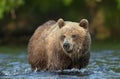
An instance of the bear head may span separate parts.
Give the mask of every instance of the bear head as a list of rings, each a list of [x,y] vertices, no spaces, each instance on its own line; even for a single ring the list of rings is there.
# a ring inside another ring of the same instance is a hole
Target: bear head
[[[76,54],[80,55],[80,50],[82,49],[84,41],[86,38],[87,36],[88,38],[89,33],[88,26],[89,24],[87,20],[86,19],[82,19],[78,24],[77,22],[65,21],[62,19],[58,19],[57,23],[60,29],[60,33],[59,37],[60,41],[60,44],[64,52],[69,55],[75,54],[78,55]]]

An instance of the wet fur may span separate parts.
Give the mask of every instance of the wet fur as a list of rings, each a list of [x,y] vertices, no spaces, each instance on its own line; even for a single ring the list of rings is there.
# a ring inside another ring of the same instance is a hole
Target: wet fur
[[[65,69],[78,68],[80,69],[86,67],[89,62],[90,52],[90,37],[88,32],[88,34],[82,41],[83,44],[82,45],[80,49],[79,47],[79,43],[74,49],[74,53],[73,53],[70,55],[66,54],[60,44],[60,41],[59,36],[61,35],[59,29],[61,29],[57,26],[57,22],[53,21],[49,21],[39,27],[37,29],[31,38],[28,45],[28,60],[31,65],[31,66],[34,71],[37,67],[37,70],[61,70]],[[81,39],[78,40],[81,41]]]

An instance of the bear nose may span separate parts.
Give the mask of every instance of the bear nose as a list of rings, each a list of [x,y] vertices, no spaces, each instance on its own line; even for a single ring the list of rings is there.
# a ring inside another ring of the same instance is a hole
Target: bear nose
[[[69,49],[70,48],[70,44],[68,43],[64,43],[63,46],[65,49]]]

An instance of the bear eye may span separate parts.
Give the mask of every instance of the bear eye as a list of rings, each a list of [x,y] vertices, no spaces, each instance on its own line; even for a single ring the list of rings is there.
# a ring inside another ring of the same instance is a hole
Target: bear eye
[[[62,34],[61,39],[63,39],[67,36],[63,35]]]
[[[78,36],[76,35],[72,35],[72,38],[76,38]]]

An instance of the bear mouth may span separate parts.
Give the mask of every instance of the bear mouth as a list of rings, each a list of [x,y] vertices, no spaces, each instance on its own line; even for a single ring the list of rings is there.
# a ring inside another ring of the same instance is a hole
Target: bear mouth
[[[68,53],[72,53],[74,51],[72,50],[64,50]]]

